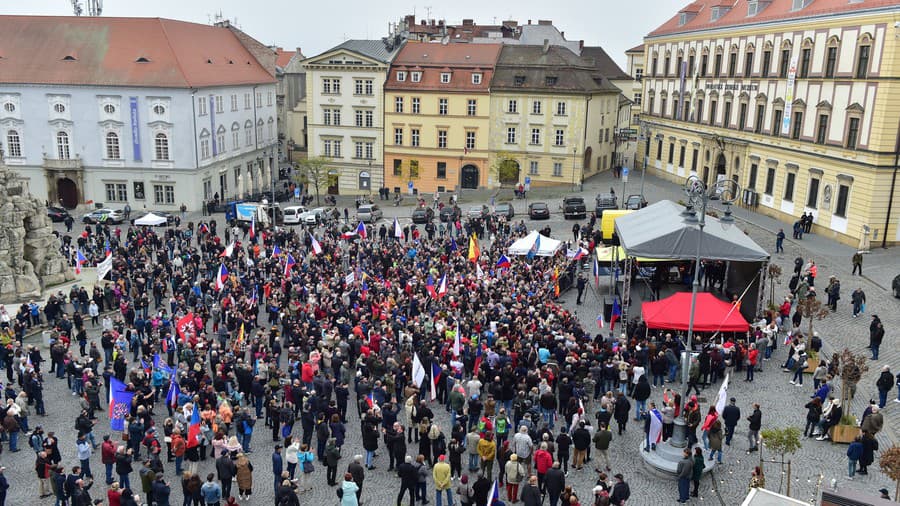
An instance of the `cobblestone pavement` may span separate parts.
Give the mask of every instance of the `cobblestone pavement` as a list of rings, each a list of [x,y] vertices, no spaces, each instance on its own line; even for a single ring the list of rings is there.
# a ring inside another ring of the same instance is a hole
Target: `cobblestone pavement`
[[[859,416],[869,398],[876,395],[874,384],[882,364],[890,364],[894,370],[900,369],[900,349],[897,345],[897,330],[900,326],[900,304],[882,288],[891,282],[882,278],[900,263],[895,252],[876,252],[870,255],[880,277],[872,280],[850,276],[849,248],[823,241],[791,241],[785,241],[786,254],[774,256],[772,260],[788,270],[795,256],[814,257],[819,265],[820,280],[833,274],[841,278],[844,296],[836,313],[815,324],[825,341],[826,350],[849,348],[861,354],[866,349],[869,315],[880,314],[887,331],[879,362],[871,362],[871,370],[864,376],[850,410]],[[732,377],[728,395],[736,397],[745,417],[752,402],[761,403],[764,427],[803,426],[805,414],[803,406],[813,391],[809,384],[801,388],[788,384],[788,375],[779,369],[786,350],[781,346],[753,383],[745,383],[742,376]],[[850,481],[846,478],[846,446],[808,439],[793,457],[791,496],[814,502],[819,491],[834,479],[842,486],[873,493],[880,488],[894,489],[892,482],[873,465],[870,474]],[[647,469],[636,450],[643,427],[632,421],[624,437],[614,437],[612,454],[613,472],[622,472],[632,487],[632,504],[673,504],[677,494],[674,480]],[[692,502],[728,505],[738,504],[746,494],[751,468],[759,464],[760,454],[747,455],[746,421],[740,423],[731,447],[726,447],[724,463],[701,482],[701,498]],[[60,436],[63,464],[70,467],[76,463],[74,420],[80,408],[63,381],[45,373],[47,417],[30,416],[30,426],[38,424]],[[33,454],[21,436],[19,453],[10,453],[6,444],[0,460],[10,484],[9,504],[52,504],[52,499],[38,499]],[[273,504],[271,457],[272,443],[264,426],[259,426],[254,437],[254,452],[249,456],[254,468],[254,495],[249,504]],[[395,505],[399,480],[387,471],[386,453],[382,448],[376,460],[377,469],[367,472],[363,493],[364,505]],[[773,247],[773,220],[750,213],[736,213],[739,226],[767,250]],[[313,490],[301,494],[301,504],[338,504],[334,490],[325,484],[323,466],[317,466],[312,478]],[[589,291],[584,305],[576,306],[574,290],[562,296],[565,306],[578,313],[586,327],[593,330],[599,301],[597,292]],[[354,453],[363,453],[357,413],[351,409],[346,443],[339,471],[343,471]],[[889,402],[885,410],[886,428],[878,437],[882,449],[889,447],[900,432],[900,404]],[[651,202],[664,198],[680,199],[679,187],[647,175],[644,193]],[[582,471],[571,471],[568,479],[585,504],[595,477],[592,462]],[[850,318],[849,293],[859,284],[868,295],[866,318]],[[786,491],[780,464],[767,462],[775,456],[763,452],[768,489]],[[589,197],[602,189],[621,184],[605,174],[586,182],[584,194]],[[91,491],[94,498],[106,497],[99,451],[90,459],[98,482]],[[174,476],[174,464],[166,464],[166,474],[172,485],[172,504],[181,504],[180,479]],[[549,222],[557,237],[570,237],[571,223],[556,219]],[[98,413],[97,438],[109,432],[106,413]],[[434,409],[443,428],[449,425],[449,415],[440,407]],[[386,207],[388,216],[408,216],[409,209]],[[200,476],[215,469],[212,460],[199,463]],[[703,392],[707,400],[716,397],[717,385]],[[663,392],[656,388],[650,400],[660,401]],[[434,502],[434,486],[429,480],[428,497]],[[627,193],[636,193],[635,176]],[[781,293],[786,290],[786,279],[775,291]],[[524,203],[516,202],[517,211],[524,212]],[[548,192],[545,199],[552,202],[554,195]],[[131,483],[140,484],[134,472]],[[755,223],[742,221],[745,216]]]

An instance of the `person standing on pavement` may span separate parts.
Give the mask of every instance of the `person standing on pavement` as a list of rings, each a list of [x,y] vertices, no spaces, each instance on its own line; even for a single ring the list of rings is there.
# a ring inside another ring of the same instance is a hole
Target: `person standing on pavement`
[[[587,283],[586,278],[583,273],[578,273],[577,286],[578,294],[576,304],[579,305],[582,303],[582,297]]]
[[[784,252],[783,244],[785,237],[785,233],[781,227],[776,235],[776,254]]]
[[[747,419],[749,423],[748,428],[748,436],[749,448],[747,452],[748,456],[752,452],[758,451],[759,433],[761,426],[761,420],[762,416],[759,403],[753,403],[753,412]]]
[[[561,494],[566,487],[566,474],[561,470],[559,461],[553,463],[552,467],[547,472],[545,478],[545,491],[549,498],[549,502],[550,506],[556,506]]]
[[[699,447],[695,447],[693,459],[692,474],[691,478],[693,483],[693,489],[690,495],[693,497],[698,497],[699,487],[703,472],[705,468],[705,464],[702,451]]]
[[[349,472],[344,474],[344,479],[341,485],[340,492],[341,490],[341,501],[340,506],[359,506],[358,496],[360,493],[360,487],[354,480],[354,476]]]
[[[218,477],[221,483],[220,490],[221,494],[229,498],[231,495],[232,480],[236,473],[236,468],[234,463],[230,457],[227,450],[223,449],[218,459],[216,459],[215,465]],[[276,478],[281,475],[276,474]]]
[[[214,481],[215,476],[212,472],[207,475],[207,481],[201,486],[201,495],[206,506],[219,506],[221,500],[223,495],[222,488],[219,484]]]
[[[736,406],[736,399],[732,397],[729,404],[724,407],[721,415],[725,428],[725,444],[730,447],[736,426],[740,419],[741,415],[740,408]]]
[[[415,466],[414,466],[412,457],[407,455],[403,463],[396,466],[397,473],[401,480],[400,487],[396,502],[397,506],[400,506],[403,498],[408,490],[409,495],[409,505],[414,506],[415,502],[415,491],[418,479],[418,474]]]
[[[442,492],[446,492],[447,506],[453,506],[453,500],[451,486],[451,471],[450,466],[446,461],[446,455],[441,454],[437,457],[437,461],[432,470],[432,475],[435,485],[435,491],[436,497],[435,502],[436,506],[442,506]]]
[[[862,276],[862,270],[863,256],[861,251],[857,251],[852,257],[852,261],[853,269],[851,275],[855,275],[859,270],[859,275]]]
[[[533,475],[529,477],[528,482],[523,489],[520,498],[524,506],[540,506],[542,503],[542,497],[537,486],[537,477]]]
[[[877,361],[879,357],[879,349],[884,337],[884,330],[882,322],[878,318],[876,314],[874,317],[877,321],[873,321],[874,329],[870,327],[870,343],[872,355],[869,360]]]
[[[887,401],[887,396],[894,384],[894,376],[891,371],[889,365],[884,365],[880,375],[876,383],[876,386],[878,390],[879,397],[878,408],[884,408]]]
[[[686,503],[689,499],[690,488],[693,471],[693,462],[690,450],[686,448],[683,451],[682,459],[677,463],[676,474],[678,493],[678,503]],[[697,450],[701,451],[702,456],[702,450],[697,446]]]
[[[851,293],[851,301],[853,309],[852,317],[854,318],[858,317],[860,313],[864,311],[865,304],[866,300],[865,292],[859,287]]]
[[[362,465],[362,455],[355,455],[353,461],[348,466],[348,473],[352,475],[353,480],[357,486],[356,495],[358,503],[361,498],[361,493],[363,488],[363,484],[365,476],[365,471]],[[346,482],[346,475],[345,480]]]
[[[236,462],[235,460],[236,472],[236,476],[240,497],[243,500],[249,500],[252,492],[253,475],[252,477],[253,466],[244,454],[243,452],[238,452]]]

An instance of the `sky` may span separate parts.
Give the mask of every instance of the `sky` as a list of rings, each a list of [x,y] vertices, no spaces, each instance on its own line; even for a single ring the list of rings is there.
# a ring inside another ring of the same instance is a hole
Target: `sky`
[[[157,0],[140,2],[133,0],[102,0],[104,16],[162,17],[201,23],[210,23],[218,13],[237,24],[244,31],[261,42],[290,49],[300,47],[305,56],[314,56],[350,38],[380,38],[387,34],[389,23],[399,21],[405,14],[415,14],[418,20],[426,17],[445,20],[450,24],[459,24],[463,18],[472,18],[478,24],[494,24],[511,18],[524,25],[530,18],[534,24],[539,19],[551,20],[570,40],[584,40],[586,45],[599,45],[625,69],[624,51],[640,43],[645,35],[671,17],[691,0],[561,0],[557,2],[545,0],[458,0],[439,2],[431,0],[383,0],[376,2],[357,0],[343,0],[337,8],[330,8],[330,3],[278,0]],[[0,14],[57,15],[73,15],[72,0],[0,0]]]

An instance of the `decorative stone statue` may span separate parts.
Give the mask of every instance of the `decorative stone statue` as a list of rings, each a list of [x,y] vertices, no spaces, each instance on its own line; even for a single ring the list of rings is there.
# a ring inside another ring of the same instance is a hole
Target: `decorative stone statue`
[[[34,196],[25,193],[22,184],[6,166],[0,163],[0,301],[15,301],[40,297],[43,288],[63,283],[75,277],[67,261],[59,251],[59,240],[54,234],[44,204]]]

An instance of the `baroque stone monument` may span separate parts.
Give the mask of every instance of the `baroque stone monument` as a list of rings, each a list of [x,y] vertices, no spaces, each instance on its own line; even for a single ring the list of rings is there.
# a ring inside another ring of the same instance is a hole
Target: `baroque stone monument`
[[[73,271],[68,266],[68,262],[59,251],[58,238],[54,235],[44,203],[24,190],[22,182],[0,161],[0,301],[17,301],[40,297],[43,288],[71,281],[74,277]]]

